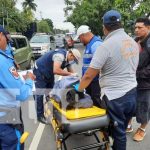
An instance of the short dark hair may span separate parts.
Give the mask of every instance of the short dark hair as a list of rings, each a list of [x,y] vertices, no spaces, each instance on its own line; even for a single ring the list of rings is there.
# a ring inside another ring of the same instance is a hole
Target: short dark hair
[[[122,28],[122,26],[121,22],[116,22],[118,23],[110,24],[104,24],[105,28],[109,31],[112,31]]]
[[[140,22],[144,23],[145,26],[150,26],[150,19],[147,17],[142,17],[138,18],[135,22],[136,23],[140,23]]]

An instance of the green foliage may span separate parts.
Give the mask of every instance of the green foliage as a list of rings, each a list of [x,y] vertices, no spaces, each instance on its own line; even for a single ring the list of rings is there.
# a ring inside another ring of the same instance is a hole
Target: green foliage
[[[45,32],[43,33],[49,33],[51,31],[48,23],[46,22],[48,21],[42,20],[41,21],[37,23],[37,28],[38,32],[43,32],[41,33]]]
[[[37,4],[33,2],[35,1],[33,0],[24,0],[24,2],[22,4],[23,8],[26,9],[30,9],[34,11],[36,11]]]
[[[29,1],[33,3],[31,3],[25,7],[24,7],[25,9],[21,12],[15,7],[17,0],[0,0],[0,24],[5,26],[6,29],[11,32],[19,32],[26,31],[27,27],[30,23],[34,21],[34,15],[32,11],[33,10],[35,10],[34,7],[31,7],[34,5],[36,9],[36,4],[32,2],[34,1],[32,0]]]
[[[53,33],[53,26],[54,28],[52,20],[47,18],[48,19],[42,19],[45,20],[48,24],[51,32],[52,31]]]
[[[114,9],[119,11],[122,15],[122,22],[126,30],[129,32],[132,30],[132,26],[131,25],[137,17],[144,16],[145,14],[150,12],[150,1],[146,0],[75,0],[77,1],[69,0],[65,0],[66,7],[64,10],[66,14],[67,15],[67,21],[68,21],[72,22],[75,26],[77,29],[80,25],[84,24],[89,25],[92,30],[95,34],[99,34],[102,35],[102,18],[105,12],[111,9]],[[72,12],[71,15],[68,15],[67,14],[70,14],[70,12]]]
[[[0,0],[0,22],[1,26],[3,23],[5,27],[8,31],[13,32],[25,32],[31,23],[35,20],[34,16],[34,12],[32,11],[36,11],[36,9],[37,5],[34,2],[34,0],[24,0],[23,4],[22,2],[23,10],[21,13],[15,6],[17,0]],[[41,21],[37,21],[36,19],[37,24],[38,32],[53,32],[53,23],[51,19],[44,19]]]

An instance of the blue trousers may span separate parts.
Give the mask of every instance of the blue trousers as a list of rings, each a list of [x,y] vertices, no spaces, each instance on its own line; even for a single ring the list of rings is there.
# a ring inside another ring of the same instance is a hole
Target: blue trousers
[[[128,92],[123,96],[119,98],[109,101],[105,95],[103,98],[104,102],[105,101],[108,113],[110,117],[110,119],[114,122],[115,120],[118,124],[118,126],[113,126],[111,130],[112,130],[112,136],[114,140],[113,146],[113,150],[126,150],[126,140],[127,142],[126,135],[126,130],[129,120],[131,119],[135,112],[136,108],[136,98],[137,96],[136,87]]]
[[[4,124],[0,124],[0,149],[3,150],[19,150],[21,149],[20,140],[21,134],[19,130],[15,129],[12,125]]]
[[[36,93],[34,94],[34,98],[36,102],[37,114],[37,116],[38,118],[44,115],[44,110],[43,101],[44,95],[47,96],[48,96],[48,95],[50,91],[50,89],[52,89],[54,85],[54,80],[53,76],[52,79],[48,80],[42,75],[38,69],[34,69],[33,72],[35,74],[36,78],[35,86],[36,88]]]

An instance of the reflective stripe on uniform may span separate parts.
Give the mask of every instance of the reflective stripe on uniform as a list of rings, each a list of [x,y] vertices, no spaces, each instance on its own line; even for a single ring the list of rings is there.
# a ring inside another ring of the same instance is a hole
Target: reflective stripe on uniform
[[[84,53],[83,58],[92,58],[93,56],[93,54],[85,54]]]
[[[85,68],[88,68],[89,66],[89,64],[83,64],[84,69]]]

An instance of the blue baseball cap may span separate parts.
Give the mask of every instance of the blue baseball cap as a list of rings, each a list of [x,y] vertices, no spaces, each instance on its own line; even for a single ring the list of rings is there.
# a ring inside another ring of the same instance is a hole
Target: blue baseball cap
[[[121,15],[118,11],[114,10],[109,10],[111,11],[106,12],[103,17],[103,23],[104,25],[107,24],[111,24],[109,25],[114,24],[118,22],[121,22]]]

